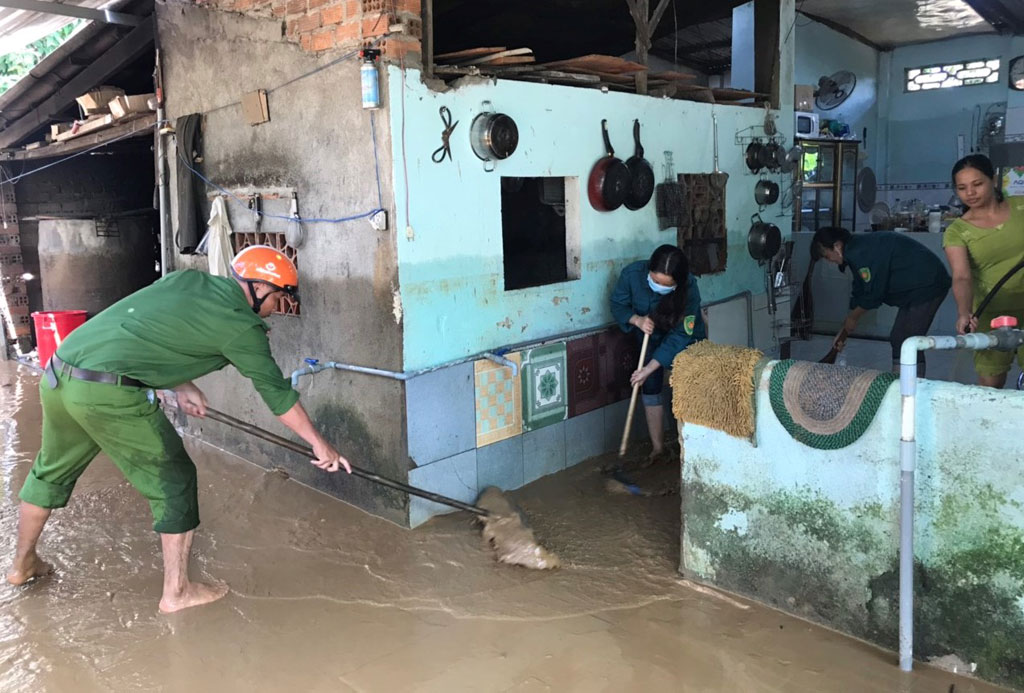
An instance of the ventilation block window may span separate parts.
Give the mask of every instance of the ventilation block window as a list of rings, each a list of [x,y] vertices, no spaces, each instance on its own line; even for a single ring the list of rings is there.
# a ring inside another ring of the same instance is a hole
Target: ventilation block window
[[[501,177],[501,205],[505,291],[563,282],[580,278],[579,179],[554,177]]]
[[[287,244],[284,233],[273,233],[258,232],[254,233],[233,233],[235,251],[236,253],[247,247],[255,245],[266,245],[274,248],[290,259],[298,270],[299,265],[297,255],[297,250]],[[287,315],[300,315],[299,304],[287,295],[282,295],[272,313]]]
[[[910,92],[999,83],[1000,59],[994,58],[962,62],[945,65],[935,65],[905,69],[905,91]]]
[[[725,272],[727,256],[727,234],[725,220],[725,184],[714,174],[682,174],[677,177],[684,191],[682,208],[679,214],[677,244],[687,256],[691,271],[695,276]]]

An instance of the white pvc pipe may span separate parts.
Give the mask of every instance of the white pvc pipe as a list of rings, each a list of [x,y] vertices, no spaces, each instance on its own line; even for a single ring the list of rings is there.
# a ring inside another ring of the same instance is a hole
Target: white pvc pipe
[[[913,523],[914,513],[916,454],[915,419],[917,379],[917,356],[919,351],[965,349],[982,350],[996,347],[1000,342],[995,334],[983,333],[973,333],[959,336],[913,337],[906,339],[902,346],[900,356],[901,422],[900,463],[900,537],[899,560],[899,651],[900,669],[911,672],[913,663],[914,543]]]

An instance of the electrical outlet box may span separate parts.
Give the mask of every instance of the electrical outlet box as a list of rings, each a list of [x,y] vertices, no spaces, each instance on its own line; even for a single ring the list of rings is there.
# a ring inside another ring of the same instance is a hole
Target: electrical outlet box
[[[376,230],[380,231],[387,230],[388,226],[387,213],[385,210],[379,210],[370,217],[370,225]]]

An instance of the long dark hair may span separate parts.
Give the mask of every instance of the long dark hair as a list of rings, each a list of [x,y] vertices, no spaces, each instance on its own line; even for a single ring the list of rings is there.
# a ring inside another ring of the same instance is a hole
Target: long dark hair
[[[998,184],[995,180],[996,174],[994,167],[990,159],[986,156],[982,154],[972,154],[962,158],[954,165],[951,175],[954,191],[956,191],[956,177],[962,170],[970,168],[976,170],[984,175],[995,183],[995,197],[998,202],[1002,202],[1004,198],[1003,192]],[[965,210],[970,208],[961,201]]]
[[[651,316],[659,330],[668,331],[674,328],[685,316],[687,300],[687,291],[689,279],[689,265],[686,256],[678,247],[666,244],[657,248],[651,256],[648,267],[649,272],[657,272],[671,276],[676,282],[676,289],[660,301]]]

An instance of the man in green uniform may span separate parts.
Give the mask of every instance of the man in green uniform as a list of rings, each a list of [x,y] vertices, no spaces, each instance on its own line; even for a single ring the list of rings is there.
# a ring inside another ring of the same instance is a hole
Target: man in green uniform
[[[908,337],[927,334],[936,313],[948,293],[952,281],[941,259],[921,244],[897,232],[880,232],[853,234],[841,227],[823,227],[816,232],[811,247],[812,257],[824,259],[844,269],[847,265],[852,269],[853,281],[850,310],[834,343],[836,349],[841,351],[848,336],[855,330],[859,320],[866,312],[885,304],[899,308],[890,336],[893,370],[898,371],[902,344]],[[918,376],[924,378],[925,370],[924,352],[918,352]]]
[[[194,531],[199,523],[196,470],[176,432],[149,394],[150,390],[174,389],[180,407],[191,416],[205,416],[206,398],[192,380],[231,364],[252,382],[266,404],[281,422],[310,444],[318,458],[312,463],[327,471],[350,470],[348,462],[316,431],[292,388],[272,359],[264,321],[284,293],[295,295],[298,275],[292,262],[271,247],[255,246],[242,250],[232,262],[234,279],[191,270],[172,273],[103,311],[68,336],[47,365],[40,387],[43,416],[42,447],[20,493],[21,501],[16,555],[7,579],[17,586],[52,570],[36,553],[36,543],[53,509],[65,507],[79,476],[101,449],[149,502],[156,532],[160,534],[164,559],[164,584],[159,609],[166,613],[211,602],[227,594],[227,586],[189,581],[188,564]]]

